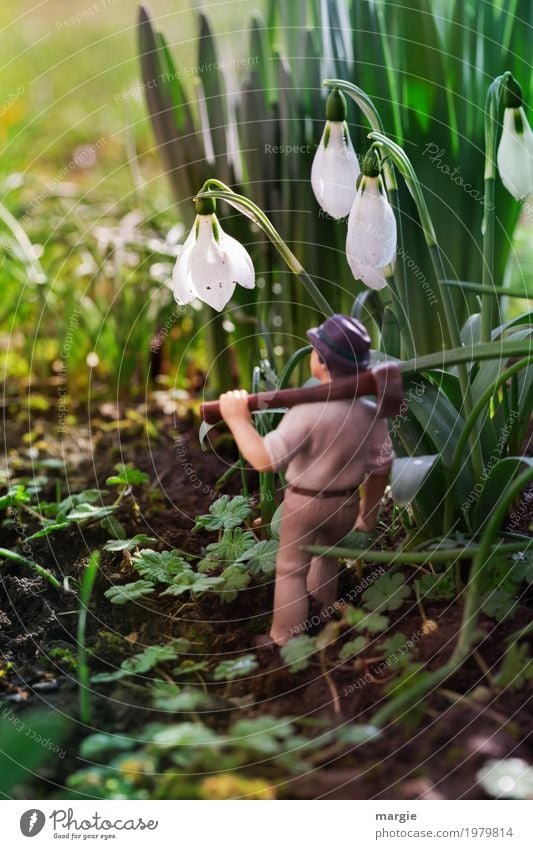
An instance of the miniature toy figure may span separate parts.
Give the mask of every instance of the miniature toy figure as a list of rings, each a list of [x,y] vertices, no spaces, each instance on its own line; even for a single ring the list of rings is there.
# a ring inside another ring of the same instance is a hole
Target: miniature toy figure
[[[258,638],[257,645],[283,645],[300,631],[308,619],[310,602],[326,617],[325,610],[337,600],[338,558],[311,555],[303,549],[308,545],[335,545],[351,530],[369,531],[375,528],[379,506],[388,483],[393,454],[386,424],[387,405],[384,399],[388,390],[382,382],[401,384],[401,377],[393,371],[382,369],[381,390],[376,368],[377,402],[360,396],[300,404],[289,409],[276,429],[262,437],[252,425],[245,390],[230,391],[219,397],[220,412],[229,427],[244,458],[259,472],[286,470],[287,486],[283,504],[279,551],[277,555],[273,621],[270,634]],[[306,333],[313,347],[310,360],[311,374],[324,384],[341,377],[369,370],[370,339],[364,326],[355,318],[336,314]]]

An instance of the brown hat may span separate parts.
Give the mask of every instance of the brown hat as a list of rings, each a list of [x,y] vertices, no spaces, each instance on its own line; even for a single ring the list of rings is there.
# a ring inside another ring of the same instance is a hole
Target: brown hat
[[[340,314],[334,314],[326,319],[321,325],[307,331],[307,335],[312,345],[318,352],[328,367],[338,372],[352,373],[357,370],[365,370],[368,366],[371,341],[364,325],[354,317]]]

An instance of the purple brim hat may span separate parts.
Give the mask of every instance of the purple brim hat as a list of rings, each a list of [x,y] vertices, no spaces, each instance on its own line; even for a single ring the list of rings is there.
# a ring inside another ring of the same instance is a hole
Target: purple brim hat
[[[339,372],[352,373],[357,370],[363,370],[368,367],[371,341],[366,329],[362,323],[353,317],[339,314],[334,314],[326,319],[320,326],[308,330],[306,335],[328,367]]]

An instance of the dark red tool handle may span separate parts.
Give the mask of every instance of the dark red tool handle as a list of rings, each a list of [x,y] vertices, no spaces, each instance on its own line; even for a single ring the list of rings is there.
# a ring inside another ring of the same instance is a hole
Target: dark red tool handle
[[[251,394],[248,397],[248,408],[250,412],[280,407],[290,408],[303,403],[313,403],[357,397],[376,394],[377,389],[374,375],[370,370],[359,374],[337,379],[320,385]],[[221,420],[219,401],[212,401],[201,404],[201,414],[206,424],[215,424]]]

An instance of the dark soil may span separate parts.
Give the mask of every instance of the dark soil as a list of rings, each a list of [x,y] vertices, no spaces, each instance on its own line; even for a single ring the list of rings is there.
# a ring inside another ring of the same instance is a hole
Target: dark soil
[[[326,753],[304,776],[276,779],[277,796],[292,798],[369,799],[485,799],[475,775],[488,758],[528,757],[531,712],[525,692],[494,688],[493,679],[506,647],[505,638],[530,622],[531,599],[522,598],[516,617],[500,625],[482,616],[478,650],[452,679],[414,710],[387,728],[383,737],[368,746]],[[234,446],[221,432],[210,432],[212,451],[202,452],[192,414],[181,409],[182,419],[168,408],[126,411],[104,404],[91,420],[69,427],[61,440],[47,417],[28,419],[22,411],[5,427],[10,475],[46,474],[49,480],[39,497],[52,500],[60,484],[62,496],[89,488],[109,489],[105,483],[116,462],[131,462],[149,475],[151,483],[125,498],[117,515],[129,535],[142,532],[156,538],[158,551],[175,547],[198,555],[214,535],[192,531],[195,516],[205,512],[218,493],[214,484],[235,460]],[[25,567],[3,562],[0,574],[0,695],[22,717],[28,708],[46,707],[63,713],[73,721],[67,759],[49,765],[27,790],[27,798],[56,797],[68,774],[85,765],[76,754],[80,738],[95,729],[134,734],[148,721],[176,721],[152,708],[147,688],[122,682],[98,687],[93,700],[93,729],[84,728],[77,720],[77,680],[69,658],[76,653],[77,593],[57,591]],[[194,643],[197,659],[224,660],[252,651],[252,637],[268,629],[273,585],[255,582],[230,605],[206,596],[195,603],[155,596],[122,606],[110,604],[103,595],[108,587],[139,578],[124,554],[104,552],[92,599],[88,627],[91,671],[114,670],[124,659],[150,645],[185,635]],[[202,721],[216,729],[241,716],[270,715],[318,720],[318,724],[370,723],[377,708],[383,706],[389,673],[376,673],[376,663],[359,659],[341,664],[336,650],[330,649],[329,684],[317,660],[297,675],[260,656],[260,668],[248,679],[227,684],[204,683],[211,693],[225,700],[222,711],[201,715]],[[54,534],[32,543],[32,557],[60,578],[78,579],[91,551],[103,545],[110,535],[97,525]],[[460,605],[434,601],[425,605],[425,616],[435,622],[435,630],[417,641],[416,660],[430,670],[443,664],[453,650],[461,617]],[[420,632],[422,618],[416,603],[410,601],[392,615],[391,634],[399,631],[409,637]],[[527,530],[532,514],[531,492],[525,494],[512,530]],[[65,472],[40,468],[39,461],[51,457],[66,459]],[[1,546],[14,548],[19,532],[4,527]],[[343,569],[341,591],[347,594],[356,581],[352,570]],[[224,484],[224,493],[238,494],[242,480],[237,473]],[[31,428],[33,456],[19,446]],[[29,514],[23,514],[26,534],[36,531]],[[258,481],[253,474],[248,475],[252,492]]]

